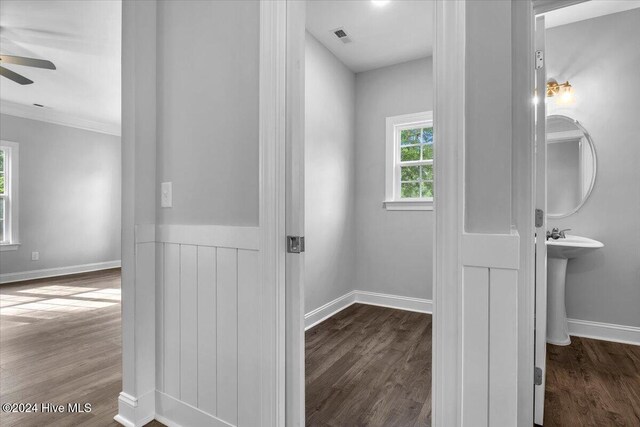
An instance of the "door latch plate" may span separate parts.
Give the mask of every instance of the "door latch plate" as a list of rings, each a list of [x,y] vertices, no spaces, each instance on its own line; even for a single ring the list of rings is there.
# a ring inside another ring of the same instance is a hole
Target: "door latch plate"
[[[287,253],[301,253],[305,251],[305,236],[287,236]]]
[[[535,212],[535,227],[538,228],[542,227],[544,224],[544,211],[540,209],[536,209]]]
[[[542,369],[538,367],[535,367],[534,374],[534,384],[537,385],[542,385],[543,374],[542,373]]]

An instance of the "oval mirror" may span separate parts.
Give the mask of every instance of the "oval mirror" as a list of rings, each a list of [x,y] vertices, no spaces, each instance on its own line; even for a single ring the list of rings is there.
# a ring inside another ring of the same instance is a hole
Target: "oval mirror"
[[[560,218],[568,216],[579,210],[588,198],[594,186],[596,174],[596,153],[592,139],[584,127],[575,120],[569,117],[560,115],[549,115],[547,119],[547,206],[549,217]]]

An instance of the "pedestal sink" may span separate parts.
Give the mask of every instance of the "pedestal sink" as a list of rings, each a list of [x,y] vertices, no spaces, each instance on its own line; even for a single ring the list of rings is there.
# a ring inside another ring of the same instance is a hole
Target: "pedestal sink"
[[[570,235],[556,240],[547,239],[547,342],[556,345],[567,345],[571,343],[568,331],[565,302],[565,291],[566,271],[568,260],[581,256],[598,248],[602,248],[604,244],[598,241],[584,237]]]

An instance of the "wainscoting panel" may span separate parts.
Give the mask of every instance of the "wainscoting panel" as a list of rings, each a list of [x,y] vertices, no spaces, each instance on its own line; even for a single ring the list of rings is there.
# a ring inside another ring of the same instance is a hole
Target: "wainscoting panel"
[[[171,226],[163,226],[157,236],[160,242],[156,243],[157,269],[156,309],[157,320],[157,391],[156,402],[158,419],[179,423],[191,419],[207,420],[206,425],[254,426],[260,424],[260,344],[261,292],[259,281],[259,253],[254,242],[254,238],[248,227],[197,227],[202,234],[194,233],[190,226],[180,226],[173,230]],[[238,238],[234,248],[234,232],[237,228]],[[224,246],[210,245],[218,242]]]
[[[216,336],[217,326],[216,311],[210,309],[217,306],[216,253],[216,248],[200,246],[198,250],[198,363],[198,402],[196,406],[211,414],[216,414],[217,402],[217,377],[216,366],[217,340]]]
[[[462,261],[463,265],[462,296],[463,305],[462,334],[462,399],[463,403],[462,426],[517,425],[518,371],[518,272],[519,264],[518,247],[519,238],[517,234],[507,235],[468,235],[464,236]]]
[[[218,367],[217,372],[218,386],[221,393],[217,394],[218,400],[217,408],[219,418],[236,425],[238,408],[237,404],[238,390],[237,378],[238,366],[238,330],[237,326],[238,318],[237,293],[237,249],[217,248],[218,280],[217,323],[219,333],[218,337],[217,356]]]
[[[517,425],[518,355],[518,313],[517,309],[518,305],[518,270],[490,268],[489,320],[489,343],[490,347],[489,368],[490,377],[489,388],[490,393],[489,408],[489,425]]]
[[[198,329],[197,314],[197,247],[192,245],[180,245],[180,365],[180,399],[189,405],[196,406],[198,398],[197,393],[198,376],[197,369],[198,356],[197,351],[197,333]]]
[[[176,244],[164,244],[164,251],[164,367],[164,392],[179,399],[181,398],[180,391],[180,303],[180,245]]]
[[[489,284],[489,268],[472,267],[466,266],[463,270],[463,317],[462,321],[463,329],[462,339],[463,345],[463,377],[465,385],[462,389],[463,409],[462,419],[465,426],[470,426],[483,420],[488,420],[488,407],[486,399],[478,399],[478,396],[486,395],[489,385],[489,372],[485,369],[477,369],[478,365],[489,366]]]
[[[165,321],[164,312],[164,255],[165,245],[162,243],[155,243],[156,249],[155,248],[156,258],[155,262],[156,280],[156,295],[155,320],[156,324],[155,335],[156,339],[155,341],[156,363],[155,369],[156,373],[156,390],[165,390],[164,379],[165,353],[164,355],[165,329],[163,326]]]
[[[246,267],[238,269],[238,281],[237,285],[238,297],[238,312],[237,317],[242,320],[238,322],[238,366],[243,367],[238,372],[238,397],[239,395],[238,426],[261,426],[259,407],[260,403],[260,362],[259,353],[256,349],[256,343],[260,342],[260,330],[258,326],[260,322],[260,292],[256,287],[259,277],[258,251],[238,250],[238,265]]]

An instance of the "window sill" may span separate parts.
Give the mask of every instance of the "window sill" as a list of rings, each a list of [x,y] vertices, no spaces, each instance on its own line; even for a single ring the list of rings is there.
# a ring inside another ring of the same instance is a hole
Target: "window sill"
[[[433,201],[429,200],[392,200],[388,201],[384,201],[383,206],[386,210],[393,211],[433,211]]]
[[[19,248],[20,244],[18,243],[6,243],[4,244],[0,244],[0,252],[11,251],[15,251]]]

